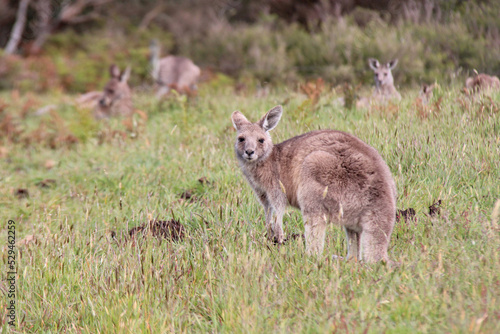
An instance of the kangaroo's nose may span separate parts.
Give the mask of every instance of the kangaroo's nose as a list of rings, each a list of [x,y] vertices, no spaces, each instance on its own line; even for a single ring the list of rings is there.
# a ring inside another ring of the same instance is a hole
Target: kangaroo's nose
[[[105,105],[105,99],[103,98],[104,99],[100,99],[99,102],[100,105],[103,106]]]
[[[254,151],[252,150],[246,150],[245,153],[249,156],[253,155]]]

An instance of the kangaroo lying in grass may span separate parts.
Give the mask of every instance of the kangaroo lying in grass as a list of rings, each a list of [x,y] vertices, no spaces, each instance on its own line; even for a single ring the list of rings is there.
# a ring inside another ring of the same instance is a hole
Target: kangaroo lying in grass
[[[281,244],[284,240],[282,218],[287,204],[300,209],[304,219],[306,247],[307,254],[321,254],[323,250],[327,223],[332,222],[342,225],[345,229],[348,242],[348,258],[356,258],[367,262],[388,261],[387,250],[395,221],[396,209],[396,187],[389,168],[377,151],[353,135],[339,131],[331,130],[313,131],[287,140],[274,146],[268,132],[277,126],[282,114],[282,106],[276,106],[270,110],[256,123],[249,122],[239,110],[232,113],[232,122],[237,131],[235,150],[240,167],[265,210],[266,222],[269,237]]]
[[[131,92],[127,82],[130,76],[130,66],[121,74],[119,67],[115,65],[110,65],[110,79],[106,85],[97,105],[94,111],[94,116],[98,119],[116,116],[129,116],[134,113]]]
[[[129,66],[122,74],[118,67],[114,64],[110,66],[110,79],[107,83],[103,91],[91,91],[81,95],[72,102],[77,108],[92,109],[94,117],[97,119],[107,118],[115,116],[130,116],[136,111],[133,107],[131,92],[127,82],[130,75],[130,70]],[[56,104],[51,104],[38,109],[34,114],[40,116],[58,108]],[[141,111],[137,111],[143,118],[147,116]]]

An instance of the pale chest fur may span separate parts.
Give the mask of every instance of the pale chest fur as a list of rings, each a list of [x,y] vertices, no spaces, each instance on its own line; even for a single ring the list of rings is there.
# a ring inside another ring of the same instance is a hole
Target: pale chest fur
[[[395,99],[401,99],[401,97],[399,93],[394,86],[389,86],[385,85],[387,86],[382,86],[376,89],[374,93],[374,97],[378,100],[381,101],[385,101],[385,100],[394,98]]]
[[[252,188],[256,191],[260,193],[266,193],[272,189],[276,178],[273,172],[264,166],[265,163],[257,163],[251,164],[244,162],[240,161],[240,167],[242,171]]]

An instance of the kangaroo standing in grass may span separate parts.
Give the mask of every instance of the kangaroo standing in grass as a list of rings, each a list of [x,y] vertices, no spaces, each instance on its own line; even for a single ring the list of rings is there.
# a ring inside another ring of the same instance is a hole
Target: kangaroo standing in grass
[[[356,106],[359,108],[367,108],[373,103],[385,103],[390,100],[394,100],[401,101],[401,96],[394,85],[394,79],[392,75],[392,71],[396,66],[398,62],[398,59],[393,60],[386,64],[381,65],[377,59],[371,58],[368,61],[370,68],[374,71],[375,89],[371,97],[363,97],[356,102]]]
[[[131,116],[134,112],[130,88],[127,82],[130,76],[130,66],[121,74],[119,67],[115,65],[110,65],[110,75],[111,77],[104,90],[95,109],[94,114],[97,119],[115,116]]]
[[[155,81],[160,87],[157,93],[157,97],[159,98],[168,93],[172,89],[182,92],[188,93],[192,91],[196,90],[196,84],[199,78],[201,72],[199,67],[194,64],[190,59],[177,56],[168,56],[160,59],[160,47],[157,41],[153,40],[150,45],[151,58],[152,76]]]
[[[381,65],[377,59],[369,58],[369,67],[374,71],[375,87],[374,98],[380,101],[385,101],[393,99],[397,100],[401,100],[401,95],[396,89],[394,85],[394,80],[392,75],[392,71],[397,65],[398,61],[397,59],[393,60],[386,64]]]
[[[345,229],[348,242],[348,258],[356,258],[367,262],[388,261],[388,246],[395,221],[396,209],[396,187],[389,168],[377,151],[353,135],[339,131],[331,130],[313,131],[287,140],[274,146],[268,132],[277,126],[282,114],[282,106],[277,106],[269,110],[257,123],[250,123],[239,110],[232,113],[232,122],[237,131],[235,150],[240,167],[265,210],[266,222],[269,237],[280,243],[284,240],[282,218],[288,204],[300,209],[304,219],[306,247],[307,254],[321,254],[323,250],[327,223],[332,222],[342,225]]]

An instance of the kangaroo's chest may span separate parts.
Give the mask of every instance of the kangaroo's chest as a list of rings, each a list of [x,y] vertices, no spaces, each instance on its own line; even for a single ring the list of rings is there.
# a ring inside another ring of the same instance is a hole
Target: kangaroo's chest
[[[246,178],[249,183],[256,191],[266,193],[272,190],[273,178],[267,173],[263,173],[259,171],[254,171],[246,167],[243,171]]]
[[[375,98],[382,100],[388,99],[397,96],[397,92],[395,88],[393,86],[385,85],[380,87],[375,91]]]
[[[260,196],[260,194],[265,194],[270,201],[277,200],[281,201],[286,200],[289,205],[299,208],[296,196],[296,189],[294,180],[287,173],[283,174],[278,168],[263,170],[248,168],[243,168],[243,172],[247,180],[256,193]]]

